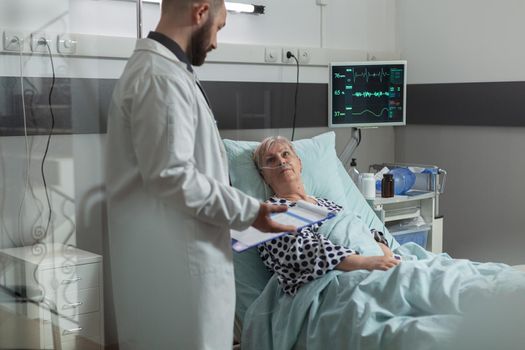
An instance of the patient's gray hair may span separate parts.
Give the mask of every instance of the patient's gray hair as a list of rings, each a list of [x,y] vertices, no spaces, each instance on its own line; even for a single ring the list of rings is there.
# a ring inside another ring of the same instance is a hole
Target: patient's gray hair
[[[273,137],[268,137],[262,140],[255,150],[253,154],[253,160],[259,172],[262,166],[262,161],[264,156],[274,144],[283,144],[288,146],[295,156],[299,157],[298,156],[293,145],[286,137],[280,136],[271,136]]]

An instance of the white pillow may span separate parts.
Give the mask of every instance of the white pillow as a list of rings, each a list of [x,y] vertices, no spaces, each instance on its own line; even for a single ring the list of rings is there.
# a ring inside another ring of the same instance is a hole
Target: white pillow
[[[343,187],[337,168],[339,161],[335,151],[335,134],[331,132],[308,139],[300,140],[292,142],[302,162],[302,177],[307,194],[332,200],[344,205],[344,194]],[[230,181],[233,186],[261,200],[267,200],[273,193],[260,176],[253,162],[253,153],[259,142],[225,140],[224,141],[227,151],[230,169]]]

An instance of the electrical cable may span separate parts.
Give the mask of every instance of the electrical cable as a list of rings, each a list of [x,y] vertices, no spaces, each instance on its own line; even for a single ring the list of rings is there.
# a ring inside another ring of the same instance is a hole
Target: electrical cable
[[[42,239],[46,237],[48,232],[52,216],[52,208],[47,186],[45,175],[44,168],[45,161],[48,153],[50,142],[53,132],[55,125],[55,119],[52,106],[52,95],[56,79],[55,71],[52,53],[49,45],[46,39],[43,38],[39,40],[44,40],[48,50],[51,64],[52,72],[52,82],[48,97],[48,103],[51,116],[51,125],[47,140],[45,149],[41,164],[41,173],[46,197],[49,211],[48,219],[44,233]]]
[[[28,184],[29,186],[29,173],[30,169],[29,156],[29,147],[27,131],[27,120],[25,104],[24,87],[23,55],[23,43],[22,39],[17,37],[19,48],[20,48],[19,53],[20,79],[20,85],[22,105],[23,119],[24,134],[25,142],[25,150],[27,162],[25,172],[25,183],[21,201],[18,210],[17,229],[19,233],[19,239],[21,246],[26,245],[23,238],[22,225],[22,210],[25,200]],[[13,245],[15,246],[19,245],[15,241],[10,235],[7,228],[4,224],[7,236]]]
[[[294,110],[293,117],[292,132],[291,141],[295,140],[294,139],[296,125],[297,105],[298,99],[299,77],[299,62],[296,56],[294,55],[289,51],[287,51],[287,57],[288,59],[292,58],[296,61],[297,69],[297,74],[295,90],[294,103]]]
[[[26,105],[30,107],[27,114],[26,118],[28,125],[32,125],[38,134],[38,121],[35,117],[34,105],[35,103],[35,95],[39,93],[39,89],[29,80],[25,79],[23,84],[31,86],[24,89],[24,97],[26,101]],[[42,235],[38,232],[43,232],[43,227],[39,223],[43,215],[44,209],[44,205],[38,196],[36,195],[34,187],[31,181],[29,181],[29,192],[33,200],[33,202],[38,212],[38,214],[31,226],[32,232],[37,232],[36,234],[32,234],[32,238],[36,240]],[[29,140],[29,169],[31,169],[32,157],[35,140],[30,135]]]
[[[324,38],[326,30],[325,29],[324,10],[324,6],[320,6],[320,48],[324,48],[324,42],[325,42]]]
[[[24,87],[23,66],[23,45],[19,37],[20,55],[20,83],[21,89],[22,109],[23,115],[24,137],[25,142],[26,164],[26,175],[24,188],[22,196],[22,200],[19,207],[18,218],[18,229],[22,246],[25,246],[22,229],[22,210],[25,200],[27,189],[29,185],[30,161],[30,155],[28,138],[27,127],[27,116],[26,112]]]
[[[35,116],[36,114],[34,110],[35,100],[35,96],[39,94],[39,89],[29,80],[25,80],[24,86],[26,83],[31,87],[24,89],[24,97],[28,103],[26,104],[30,107],[28,112],[27,121],[32,123],[34,129],[38,134],[38,121]],[[44,210],[44,206],[42,202],[35,193],[34,188],[30,180],[29,185],[30,192],[36,207],[38,211],[38,219],[41,218]],[[29,154],[31,155],[33,152],[34,139],[31,136],[29,146]],[[30,157],[30,164],[33,157]],[[36,224],[36,222],[33,226],[33,230]]]

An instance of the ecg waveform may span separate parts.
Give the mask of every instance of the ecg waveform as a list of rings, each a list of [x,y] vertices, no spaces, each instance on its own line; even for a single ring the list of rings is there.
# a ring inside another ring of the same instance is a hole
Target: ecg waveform
[[[356,113],[352,113],[353,116],[360,116],[366,113],[372,114],[373,115],[377,117],[381,117],[386,110],[387,114],[388,114],[389,108],[384,108],[377,114],[372,111],[368,109],[363,110],[363,111]]]
[[[387,97],[391,96],[391,93],[387,91],[385,92],[380,91],[376,92],[371,92],[365,91],[363,92],[356,92],[352,94],[352,96],[357,97],[369,98],[374,97],[381,97],[385,96]]]
[[[386,72],[385,72],[383,68],[381,68],[380,72],[375,72],[370,73],[367,68],[365,68],[363,73],[354,72],[353,76],[354,80],[354,84],[355,83],[357,79],[362,77],[365,78],[366,82],[368,83],[370,79],[370,78],[374,78],[379,77],[379,81],[383,83],[383,77],[387,77],[391,75],[390,74]]]

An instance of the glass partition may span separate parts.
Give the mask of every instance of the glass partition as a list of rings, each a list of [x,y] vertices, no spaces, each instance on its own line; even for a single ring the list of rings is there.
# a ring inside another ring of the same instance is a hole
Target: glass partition
[[[117,342],[111,299],[108,264],[105,259],[107,244],[104,184],[104,151],[107,111],[113,87],[132,51],[137,33],[137,4],[133,1],[85,0],[1,0],[0,5],[0,349],[17,348],[46,349],[60,348],[75,349],[99,349]],[[149,30],[158,19],[159,4],[143,4],[144,31]]]

